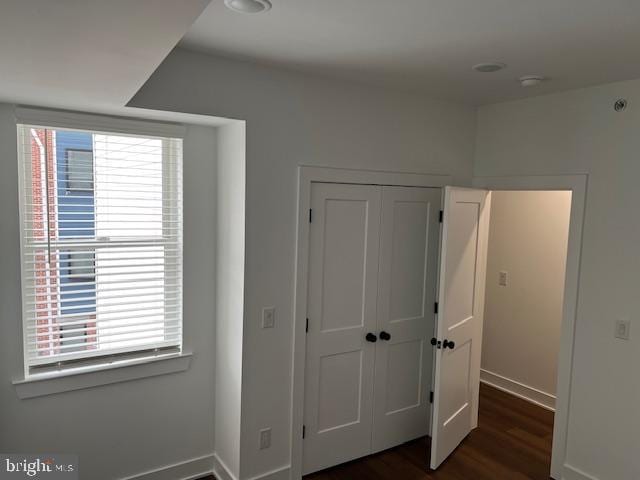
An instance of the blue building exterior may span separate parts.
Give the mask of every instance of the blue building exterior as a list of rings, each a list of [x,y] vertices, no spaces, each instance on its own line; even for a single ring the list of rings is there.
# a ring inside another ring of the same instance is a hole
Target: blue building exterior
[[[58,130],[56,134],[56,152],[58,227],[60,240],[71,240],[94,239],[96,232],[93,141],[92,133]],[[77,322],[86,319],[89,324],[96,314],[95,256],[92,250],[75,248],[67,250],[61,249],[59,253],[60,269],[61,314],[75,316],[66,318],[65,322]],[[61,328],[61,346],[96,342],[96,337],[86,338],[86,332],[73,332],[65,334],[64,330],[79,329],[88,324],[76,324],[65,327],[63,321]],[[76,348],[64,348],[65,352],[85,349],[85,346]]]

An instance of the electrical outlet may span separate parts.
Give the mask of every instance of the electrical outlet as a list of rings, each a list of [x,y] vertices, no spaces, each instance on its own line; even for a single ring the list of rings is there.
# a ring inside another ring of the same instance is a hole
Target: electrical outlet
[[[507,286],[508,280],[508,275],[506,271],[500,271],[499,274],[499,285],[502,286]]]
[[[629,340],[630,336],[630,319],[618,319],[615,323],[615,337],[619,339],[625,340]]]
[[[271,445],[271,428],[266,428],[259,431],[260,436],[259,441],[260,439],[260,449],[266,449],[270,447]]]
[[[275,325],[275,307],[265,307],[262,311],[262,328],[273,328]]]

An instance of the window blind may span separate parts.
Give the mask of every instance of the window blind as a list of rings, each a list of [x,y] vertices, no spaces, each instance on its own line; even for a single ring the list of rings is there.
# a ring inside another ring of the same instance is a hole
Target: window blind
[[[23,321],[25,368],[28,373],[49,367],[57,367],[112,356],[180,349],[182,340],[182,139],[67,129],[18,124],[20,176]]]

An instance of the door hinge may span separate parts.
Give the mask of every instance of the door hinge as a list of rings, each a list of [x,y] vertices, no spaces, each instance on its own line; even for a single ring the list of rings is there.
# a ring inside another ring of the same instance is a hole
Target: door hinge
[[[439,306],[438,302],[435,302],[434,305],[434,313],[437,314],[438,314]]]
[[[306,427],[307,426],[303,425],[302,434],[302,438],[304,439],[306,435]]]
[[[306,320],[305,332],[308,332],[309,330],[309,320],[307,317]]]
[[[430,403],[433,403],[434,399],[434,392],[432,391],[430,391],[429,399]]]
[[[309,223],[312,223],[312,211],[314,210],[310,209],[309,210]]]
[[[439,223],[442,223],[443,221],[443,217],[444,213],[443,210],[440,210],[439,213]]]

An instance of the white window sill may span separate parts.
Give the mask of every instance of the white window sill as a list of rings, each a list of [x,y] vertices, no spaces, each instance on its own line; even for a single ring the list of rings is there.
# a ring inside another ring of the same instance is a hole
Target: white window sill
[[[190,365],[192,353],[188,352],[182,352],[150,357],[117,361],[107,364],[80,367],[59,372],[42,373],[30,376],[26,378],[13,381],[18,397],[22,399],[42,396],[132,380],[178,372],[187,370]]]

